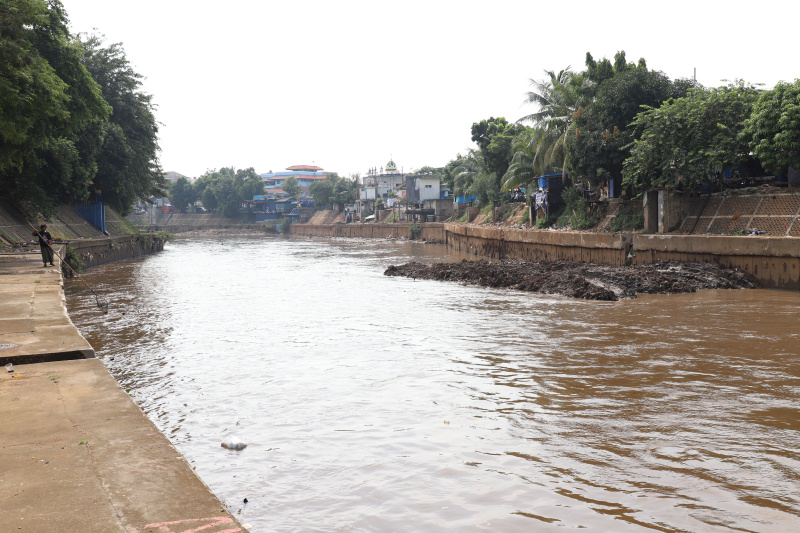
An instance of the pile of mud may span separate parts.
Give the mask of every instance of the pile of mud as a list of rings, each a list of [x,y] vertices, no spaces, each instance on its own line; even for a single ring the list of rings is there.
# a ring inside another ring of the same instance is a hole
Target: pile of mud
[[[563,261],[525,262],[510,260],[499,262],[461,260],[457,263],[438,263],[429,265],[413,262],[398,266],[390,265],[384,273],[388,276],[401,276],[423,279],[460,282],[495,288],[505,288],[547,294],[555,294],[593,300],[615,301],[621,298],[636,298],[637,293],[652,294],[668,294],[694,292],[699,289],[731,289],[758,288],[758,282],[750,274],[712,264],[700,263],[656,262],[648,265],[626,266],[593,265]]]

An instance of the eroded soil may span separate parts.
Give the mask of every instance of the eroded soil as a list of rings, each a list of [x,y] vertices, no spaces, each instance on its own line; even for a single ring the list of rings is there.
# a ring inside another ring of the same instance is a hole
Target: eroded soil
[[[563,261],[527,262],[508,260],[498,262],[464,260],[454,263],[438,263],[430,265],[414,262],[386,268],[385,275],[444,281],[452,281],[496,288],[505,288],[547,294],[556,294],[584,299],[614,301],[623,298],[636,298],[636,294],[668,294],[694,292],[699,289],[733,289],[758,288],[758,282],[749,274],[738,270],[723,268],[718,265],[701,263],[657,262],[648,265],[626,266],[593,265]]]

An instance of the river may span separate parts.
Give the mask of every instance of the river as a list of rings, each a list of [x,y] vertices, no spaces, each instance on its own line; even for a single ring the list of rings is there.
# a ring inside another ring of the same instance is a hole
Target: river
[[[544,532],[583,528],[589,531],[800,532],[800,295],[794,291],[706,291],[604,303],[439,282],[382,276],[386,266],[410,261],[460,260],[441,246],[412,242],[230,237],[174,240],[160,254],[88,270],[84,279],[111,302],[109,315],[100,314],[90,293],[74,280],[66,283],[70,316],[117,379],[229,509],[253,532],[460,532],[465,531]],[[221,448],[221,442],[234,435],[249,445],[241,452]]]

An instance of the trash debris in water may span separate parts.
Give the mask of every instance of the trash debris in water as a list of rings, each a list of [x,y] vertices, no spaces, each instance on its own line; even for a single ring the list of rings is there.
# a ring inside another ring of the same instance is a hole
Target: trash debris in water
[[[234,436],[230,436],[224,440],[221,444],[222,447],[231,450],[243,450],[247,445],[246,443]]]
[[[5,367],[9,374],[14,372],[13,365],[12,363],[9,363],[5,365]]]

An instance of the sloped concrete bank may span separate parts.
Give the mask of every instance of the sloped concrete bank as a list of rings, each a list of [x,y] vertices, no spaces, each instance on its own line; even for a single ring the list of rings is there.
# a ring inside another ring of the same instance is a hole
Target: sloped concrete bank
[[[459,252],[495,259],[517,259],[525,261],[568,261],[601,265],[644,265],[660,261],[715,263],[727,268],[735,268],[752,274],[763,287],[794,290],[800,290],[800,237],[682,235],[649,235],[625,233],[601,233],[536,230],[446,223],[442,224],[419,224],[417,238],[444,244]],[[291,227],[292,235],[362,238],[409,238],[411,229],[410,224],[371,224],[303,225],[296,224]]]
[[[42,268],[39,253],[0,254],[0,363],[14,365],[0,372],[0,419],[4,420],[0,440],[0,525],[0,531],[52,532],[57,531],[95,531],[129,533],[152,531],[203,531],[207,533],[233,533],[246,531],[199,478],[189,464],[124,391],[68,317],[59,264]],[[110,259],[114,254],[104,254],[100,259]]]

